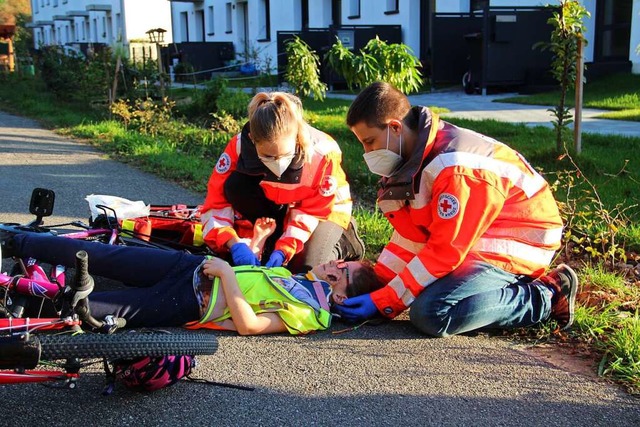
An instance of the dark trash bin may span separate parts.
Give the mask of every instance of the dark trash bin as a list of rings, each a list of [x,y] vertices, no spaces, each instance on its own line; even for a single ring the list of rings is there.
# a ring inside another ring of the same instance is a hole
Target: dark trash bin
[[[466,94],[477,94],[481,93],[482,76],[483,46],[483,38],[481,32],[472,32],[464,35],[468,51],[467,59],[468,65],[467,71],[465,73],[462,77],[462,85]]]

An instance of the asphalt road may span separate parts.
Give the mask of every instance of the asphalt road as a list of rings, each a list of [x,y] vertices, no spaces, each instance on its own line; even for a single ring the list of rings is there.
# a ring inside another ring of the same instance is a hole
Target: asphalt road
[[[133,393],[121,387],[110,397],[101,396],[103,381],[100,365],[86,370],[76,390],[54,390],[38,385],[0,386],[0,413],[9,426],[62,426],[80,424],[86,426],[237,425],[472,426],[640,426],[640,400],[624,393],[619,387],[575,369],[576,363],[561,365],[562,355],[554,352],[544,355],[502,338],[484,334],[432,340],[417,333],[404,316],[380,326],[366,326],[351,332],[333,334],[346,326],[336,322],[332,330],[304,337],[284,336],[241,337],[226,333],[219,333],[220,350],[213,356],[201,357],[193,377],[254,387],[254,392],[185,381],[151,394]],[[55,215],[46,221],[52,223],[89,217],[86,194],[108,194],[151,203],[200,203],[203,197],[130,167],[110,160],[90,146],[63,138],[42,129],[32,121],[0,112],[0,222],[30,220],[27,208],[32,187],[53,188],[57,194]]]

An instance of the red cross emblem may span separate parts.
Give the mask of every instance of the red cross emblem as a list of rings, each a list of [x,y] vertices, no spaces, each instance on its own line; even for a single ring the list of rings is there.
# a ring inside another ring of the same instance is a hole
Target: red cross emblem
[[[449,193],[443,193],[438,196],[437,212],[439,217],[443,219],[450,219],[456,216],[459,212],[460,206],[458,199],[453,195]]]
[[[228,154],[227,153],[223,153],[216,164],[215,169],[217,173],[222,174],[228,172],[231,166],[231,160]]]
[[[337,188],[337,182],[336,178],[330,175],[323,176],[323,178],[319,188],[319,192],[323,197],[331,196],[334,194]]]
[[[452,205],[445,199],[440,204],[440,208],[444,211],[442,212],[447,213],[452,207]]]

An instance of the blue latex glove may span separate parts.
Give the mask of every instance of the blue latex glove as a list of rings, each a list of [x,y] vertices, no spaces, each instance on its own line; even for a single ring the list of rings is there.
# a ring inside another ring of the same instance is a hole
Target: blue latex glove
[[[251,250],[246,243],[238,242],[233,245],[230,249],[231,254],[234,265],[238,266],[241,265],[248,265],[259,266],[260,263],[257,257]]]
[[[268,261],[265,266],[268,267],[278,267],[282,266],[285,260],[285,256],[283,252],[280,250],[276,250],[274,251],[273,251]]]
[[[358,296],[346,299],[342,305],[335,304],[332,306],[332,310],[339,314],[343,320],[354,323],[365,321],[375,316],[378,312],[377,308],[373,302],[370,294],[364,294]]]

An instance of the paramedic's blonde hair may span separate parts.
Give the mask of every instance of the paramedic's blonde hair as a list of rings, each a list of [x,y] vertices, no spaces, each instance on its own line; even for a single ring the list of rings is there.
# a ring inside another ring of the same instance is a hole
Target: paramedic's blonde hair
[[[307,124],[304,120],[302,104],[299,98],[294,95],[284,92],[261,92],[256,94],[250,102],[248,108],[249,123],[251,138],[257,145],[266,142],[276,143],[281,135],[289,133],[295,129],[297,130],[297,145],[303,154],[306,162],[311,162],[311,143]]]

